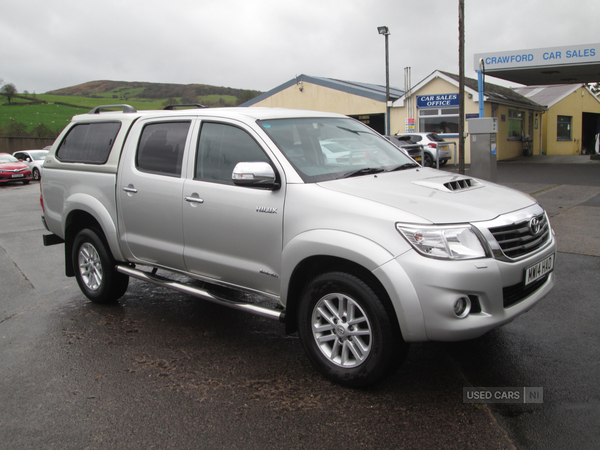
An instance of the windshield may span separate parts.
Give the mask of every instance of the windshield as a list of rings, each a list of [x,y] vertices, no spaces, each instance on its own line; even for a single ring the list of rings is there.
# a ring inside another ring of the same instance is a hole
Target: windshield
[[[46,155],[47,155],[48,151],[42,150],[38,151],[30,151],[29,153],[34,160],[44,160]]]
[[[0,154],[0,163],[10,163],[19,162],[18,159],[17,159],[11,155],[7,154]]]
[[[418,167],[414,161],[372,129],[358,121],[347,118],[297,118],[259,121],[261,127],[277,145],[305,182],[316,182],[388,171]]]

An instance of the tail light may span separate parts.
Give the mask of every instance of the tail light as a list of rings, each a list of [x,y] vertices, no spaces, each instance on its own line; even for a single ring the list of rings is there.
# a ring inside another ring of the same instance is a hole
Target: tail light
[[[45,212],[43,198],[42,190],[41,185],[41,181],[40,184],[40,203],[42,210],[43,214]]]

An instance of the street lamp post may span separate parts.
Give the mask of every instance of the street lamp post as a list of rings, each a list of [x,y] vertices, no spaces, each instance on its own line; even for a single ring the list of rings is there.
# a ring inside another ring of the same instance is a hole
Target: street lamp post
[[[389,101],[390,97],[389,92],[389,60],[388,37],[390,34],[388,26],[381,26],[377,27],[378,33],[385,36],[385,52],[386,74],[386,127],[385,134],[390,136],[390,112]]]

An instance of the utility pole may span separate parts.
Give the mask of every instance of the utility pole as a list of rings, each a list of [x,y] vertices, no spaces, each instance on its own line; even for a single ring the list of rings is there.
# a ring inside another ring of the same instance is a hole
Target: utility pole
[[[464,59],[464,42],[465,38],[464,25],[464,0],[459,0],[459,122],[458,126],[459,136],[459,174],[465,174],[465,107],[464,102],[465,82]]]

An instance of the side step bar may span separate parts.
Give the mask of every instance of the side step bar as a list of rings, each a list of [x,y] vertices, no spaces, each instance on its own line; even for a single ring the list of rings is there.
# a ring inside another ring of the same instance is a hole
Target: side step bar
[[[205,300],[235,309],[243,311],[263,317],[276,320],[285,323],[285,312],[248,303],[234,301],[218,297],[211,293],[203,289],[182,284],[164,277],[127,266],[117,265],[115,269],[119,272],[137,279],[148,282]]]

